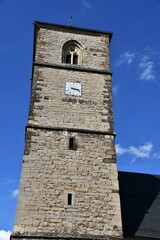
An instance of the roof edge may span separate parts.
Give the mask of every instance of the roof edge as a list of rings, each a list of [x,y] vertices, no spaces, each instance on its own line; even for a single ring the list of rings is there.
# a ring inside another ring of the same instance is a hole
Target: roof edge
[[[105,31],[93,29],[84,28],[73,26],[66,25],[60,24],[51,23],[38,21],[34,21],[33,24],[38,26],[41,27],[48,26],[46,25],[52,26],[68,29],[70,29],[84,31],[92,33],[102,34],[103,35],[109,35],[109,40],[111,41],[113,33],[108,31]]]
[[[160,178],[160,175],[152,173],[141,172],[137,172],[123,171],[118,171],[118,174],[122,174],[135,175],[140,175],[138,176],[142,175],[145,176],[143,175],[147,176],[151,176]]]

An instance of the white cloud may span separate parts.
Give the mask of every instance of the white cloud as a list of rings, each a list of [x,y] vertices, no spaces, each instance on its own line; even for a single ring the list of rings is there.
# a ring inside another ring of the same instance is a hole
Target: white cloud
[[[123,64],[128,64],[128,65],[132,63],[133,63],[134,60],[136,56],[136,54],[137,53],[133,52],[132,53],[128,51],[124,53],[119,57],[119,58],[116,63],[117,66],[119,66]]]
[[[0,230],[0,240],[9,240],[10,238],[11,232],[10,231]]]
[[[139,79],[147,81],[153,81],[155,78],[154,68],[155,68],[153,61],[151,61],[149,56],[147,55],[146,55],[142,57],[140,61],[138,71],[139,75]]]
[[[84,0],[82,2],[84,9],[88,9],[92,7],[92,6],[88,1]]]
[[[130,154],[131,154],[137,158],[149,158],[150,156],[150,154],[153,148],[153,144],[150,142],[148,143],[147,143],[141,146],[136,147],[130,146],[129,149]]]
[[[118,85],[114,85],[112,88],[113,94],[117,94],[119,90],[119,86]]]
[[[128,149],[126,148],[121,147],[121,145],[120,144],[116,144],[116,151],[117,155],[122,155],[128,152]]]
[[[117,59],[116,64],[116,66],[126,65],[130,65],[134,63],[134,67],[137,67],[138,79],[149,82],[154,82],[156,77],[156,72],[157,72],[159,68],[157,68],[157,67],[159,63],[159,54],[160,52],[154,49],[152,49],[149,47],[145,47],[142,52],[135,52],[127,51],[120,55],[119,59]]]
[[[138,158],[144,159],[145,158],[149,158],[151,157],[151,153],[153,149],[153,145],[152,142],[147,142],[149,143],[144,143],[144,144],[137,147],[131,146],[130,146],[126,148],[122,147],[120,144],[116,144],[116,151],[117,155],[129,154],[132,156],[132,163]]]
[[[16,198],[18,196],[19,190],[20,189],[14,189],[16,190],[12,191],[12,197]]]

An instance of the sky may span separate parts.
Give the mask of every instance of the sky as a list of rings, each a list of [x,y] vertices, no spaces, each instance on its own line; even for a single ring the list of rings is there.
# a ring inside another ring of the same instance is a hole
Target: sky
[[[70,22],[70,17],[72,14],[72,25],[76,27],[81,27],[113,32],[113,37],[110,46],[111,70],[113,74],[112,78],[114,117],[116,137],[117,165],[119,171],[124,171],[154,174],[160,174],[160,140],[159,136],[160,110],[160,28],[160,0],[13,0],[0,0],[0,77],[1,81],[0,96],[0,146],[1,152],[0,171],[0,240],[9,240],[9,236],[13,228],[23,155],[25,128],[27,122],[30,96],[30,79],[32,67],[33,39],[33,21],[40,21],[68,25]]]

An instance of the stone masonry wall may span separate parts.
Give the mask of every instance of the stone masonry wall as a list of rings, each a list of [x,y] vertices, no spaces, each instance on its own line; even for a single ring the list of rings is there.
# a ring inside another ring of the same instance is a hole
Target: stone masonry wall
[[[104,131],[113,132],[113,116],[112,107],[111,84],[110,77],[109,75],[81,72],[74,71],[70,70],[49,68],[37,66],[35,66],[34,69],[33,86],[32,91],[30,111],[29,118],[29,124],[33,125],[37,125],[49,127],[65,127],[98,130]],[[65,95],[65,81],[70,81],[74,82],[78,81],[82,83],[82,96],[78,97]]]
[[[115,152],[113,136],[94,134],[90,134],[62,131],[52,131],[37,129],[32,129],[28,128],[26,138],[26,147],[23,162],[23,166],[21,178],[21,184],[17,209],[17,216],[15,221],[14,232],[18,232],[23,235],[55,236],[72,237],[117,236],[121,235],[121,224],[119,199],[118,190],[117,173],[115,159]],[[74,136],[77,140],[77,150],[69,150],[68,146],[69,142],[69,136]],[[73,194],[73,206],[67,206],[66,197],[68,193]]]
[[[32,86],[29,117],[26,132],[25,148],[23,162],[19,195],[13,234],[13,240],[24,239],[50,239],[63,238],[74,239],[78,238],[85,239],[121,239],[122,235],[122,230],[119,195],[119,189],[117,175],[113,120],[111,80],[111,73],[104,70],[110,71],[109,60],[109,35],[80,29],[60,27],[55,25],[45,25],[41,24],[40,28],[36,27],[33,71],[32,80]],[[72,67],[66,64],[62,63],[62,47],[67,40],[74,40],[79,42],[83,47],[83,58],[82,65]],[[65,81],[82,82],[82,97],[70,96],[65,94]],[[69,150],[69,137],[75,137],[76,145],[75,150]],[[68,194],[72,194],[73,200],[71,206],[67,202]]]
[[[50,27],[40,28],[37,33],[36,49],[35,56],[35,61],[40,62],[44,62],[52,64],[62,64],[62,50],[63,46],[67,41],[74,40],[78,41],[82,46],[83,49],[82,54],[83,55],[82,60],[82,66],[96,69],[100,70],[101,69],[110,70],[109,49],[109,36],[102,34],[101,35],[96,33],[94,34],[87,33],[87,31],[76,31],[72,28],[66,32],[63,28],[55,28]]]

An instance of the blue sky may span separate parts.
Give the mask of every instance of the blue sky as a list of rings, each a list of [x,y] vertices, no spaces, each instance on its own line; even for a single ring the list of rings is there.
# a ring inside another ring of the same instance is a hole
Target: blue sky
[[[1,114],[0,123],[0,131],[1,135],[0,140],[1,156],[0,167],[1,171],[0,178],[0,240],[8,240],[10,232],[12,231],[17,199],[24,144],[25,126],[27,122],[30,92],[30,81],[32,62],[33,34],[33,20],[69,25],[70,14],[73,16],[73,26],[109,31],[113,32],[113,36],[110,48],[112,78],[115,126],[118,169],[122,171],[126,171],[156,174],[160,174],[160,140],[159,136],[160,110],[159,106],[160,100],[160,24],[160,0],[13,0],[0,0],[0,29],[1,33],[0,44],[0,75],[1,79],[0,98],[0,110]]]

